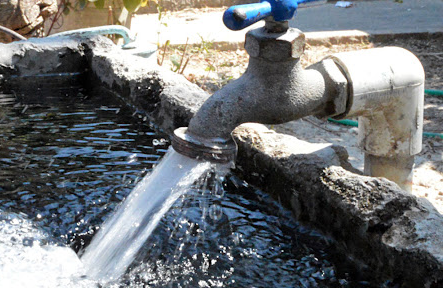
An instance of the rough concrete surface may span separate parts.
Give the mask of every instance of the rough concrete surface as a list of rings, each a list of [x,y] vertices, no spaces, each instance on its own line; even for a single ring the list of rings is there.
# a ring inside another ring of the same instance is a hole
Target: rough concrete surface
[[[58,39],[46,38],[38,39],[35,38],[25,41],[14,42],[9,44],[0,44],[0,87],[2,87],[4,92],[8,92],[14,94],[16,98],[26,104],[40,102],[44,97],[44,91],[56,87],[66,87],[77,86],[83,81],[83,77],[87,74],[87,60],[85,56],[85,45],[76,39],[64,38]],[[66,90],[67,95],[71,93],[68,88]]]
[[[193,115],[209,95],[194,84],[191,83],[182,76],[154,64],[147,59],[129,54],[128,51],[119,49],[114,46],[108,46],[104,49],[92,49],[89,56],[92,73],[101,83],[135,107],[145,112],[157,126],[168,132],[172,132],[175,127],[187,126],[187,124]]]
[[[0,44],[0,73],[5,74],[7,69],[13,69],[15,75],[27,76],[39,74],[69,72],[78,72],[86,67],[85,59],[82,60],[84,47],[76,38],[33,38],[26,41],[20,41],[7,44]]]
[[[406,287],[440,287],[443,283],[443,217],[428,203],[404,192],[394,183],[382,178],[372,178],[353,173],[347,159],[347,152],[341,147],[324,144],[310,144],[293,137],[276,133],[260,125],[241,125],[235,132],[235,138],[239,146],[237,170],[245,179],[272,194],[284,204],[292,209],[297,219],[321,230],[335,239],[337,247],[365,272],[373,279],[392,279]],[[75,72],[70,68],[88,69],[89,77],[100,80],[104,86],[128,101],[135,108],[143,111],[164,130],[170,131],[179,126],[186,126],[192,116],[208,95],[196,86],[188,82],[181,76],[157,67],[149,66],[143,58],[130,55],[114,46],[105,37],[77,42],[66,39],[58,43],[55,37],[51,45],[45,40],[1,46],[0,73],[6,81],[12,75],[33,73],[29,63],[36,56],[53,60],[47,62],[48,67],[40,67],[36,70],[47,73],[64,71],[63,64],[82,59],[81,65],[68,66],[70,72]],[[57,60],[59,50],[68,52]],[[71,43],[83,43],[76,46]]]
[[[383,178],[373,178],[355,174],[337,165],[337,157],[327,156],[326,149],[330,151],[333,147],[328,147],[318,150],[309,146],[318,145],[302,141],[290,140],[291,136],[282,136],[258,124],[241,125],[235,132],[235,138],[239,146],[237,165],[240,172],[245,179],[277,197],[285,205],[292,208],[295,216],[298,220],[313,226],[330,235],[337,240],[338,248],[359,262],[363,271],[369,267],[367,278],[372,279],[392,279],[409,287],[426,287],[443,284],[443,240],[440,234],[443,227],[443,217],[429,203],[420,203],[417,198],[404,192],[395,184]],[[342,154],[340,162],[346,162]],[[292,142],[297,145],[287,145]]]

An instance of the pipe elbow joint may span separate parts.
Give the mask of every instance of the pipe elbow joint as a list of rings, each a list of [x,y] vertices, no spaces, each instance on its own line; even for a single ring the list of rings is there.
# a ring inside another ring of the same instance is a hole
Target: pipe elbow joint
[[[410,156],[417,154],[421,151],[422,143],[423,121],[424,77],[424,70],[418,58],[407,50],[397,47],[386,47],[350,52],[338,53],[330,57],[344,72],[348,80],[350,97],[346,114],[342,115],[348,117],[359,116],[359,144],[365,153],[378,156],[389,157],[401,155]]]

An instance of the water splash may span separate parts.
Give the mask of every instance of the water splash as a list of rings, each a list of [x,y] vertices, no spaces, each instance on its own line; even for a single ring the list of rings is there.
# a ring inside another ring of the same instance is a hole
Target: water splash
[[[178,198],[182,195],[202,176],[209,171],[214,170],[214,164],[189,158],[178,153],[171,148],[168,153],[150,175],[146,176],[135,188],[116,212],[101,228],[81,258],[89,277],[105,283],[119,278],[133,261],[137,253],[163,216]],[[218,164],[217,171],[228,171],[229,164],[222,167]]]
[[[73,250],[54,241],[51,236],[36,227],[32,221],[27,219],[26,215],[0,211],[0,255],[0,287],[33,287],[37,288],[68,287],[94,287],[95,283],[90,280],[82,278],[82,264]]]

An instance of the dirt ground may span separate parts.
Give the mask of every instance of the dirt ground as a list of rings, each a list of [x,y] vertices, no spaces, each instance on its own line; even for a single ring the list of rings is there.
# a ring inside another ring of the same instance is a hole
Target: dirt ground
[[[247,67],[248,55],[242,48],[235,51],[219,51],[214,48],[214,43],[203,42],[199,46],[187,47],[182,61],[184,46],[177,50],[168,46],[164,59],[160,50],[159,61],[174,70],[178,68],[187,79],[211,93],[219,89],[230,81],[241,76]],[[321,46],[306,46],[305,53],[301,60],[305,67],[333,53],[387,46],[398,46],[409,50],[417,56],[423,65],[426,75],[425,89],[432,89],[443,90],[443,37],[429,39],[400,39],[387,41],[380,43],[365,43]],[[312,142],[327,142],[337,144],[347,148],[351,164],[358,169],[363,170],[363,156],[356,143],[357,129],[329,122],[325,119],[319,119],[312,117],[307,117],[302,119],[273,127],[276,131],[293,135],[300,139]],[[416,166],[414,172],[414,195],[429,200],[443,215],[443,139],[423,137],[423,150],[416,158]],[[443,133],[443,97],[433,96],[425,96],[424,131],[438,133]]]

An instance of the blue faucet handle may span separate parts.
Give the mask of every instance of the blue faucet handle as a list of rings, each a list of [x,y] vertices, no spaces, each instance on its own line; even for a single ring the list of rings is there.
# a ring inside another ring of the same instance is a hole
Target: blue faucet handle
[[[257,3],[233,6],[226,10],[223,16],[223,22],[230,30],[240,30],[249,26],[272,15],[275,21],[286,21],[292,19],[296,13],[296,11],[298,4],[307,2],[318,1],[316,0],[261,0],[261,2]]]
[[[245,28],[271,15],[272,15],[272,8],[270,3],[264,0],[263,2],[251,4],[233,6],[226,10],[223,16],[223,21],[226,27],[232,30],[240,30]]]

